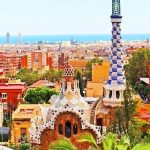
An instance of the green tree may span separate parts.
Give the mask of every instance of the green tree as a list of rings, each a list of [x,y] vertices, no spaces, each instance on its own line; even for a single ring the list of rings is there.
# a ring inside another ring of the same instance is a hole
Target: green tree
[[[93,78],[92,77],[92,64],[97,64],[101,65],[103,62],[103,60],[98,58],[94,58],[92,59],[87,62],[86,69],[86,77],[89,79]]]
[[[127,80],[128,79],[132,85],[135,85],[136,82],[139,81],[140,76],[141,77],[148,77],[148,63],[150,60],[150,53],[149,49],[139,49],[138,51],[134,53],[132,58],[129,60],[129,64],[126,66],[125,67]]]
[[[127,82],[127,87],[125,91],[124,90],[123,99],[124,99],[123,103],[121,107],[116,108],[115,113],[114,121],[112,127],[113,132],[120,134],[123,133],[128,133],[129,128],[129,124],[130,126],[134,120],[134,118],[136,115],[137,102],[133,99],[132,92],[130,88],[128,83]]]
[[[47,103],[48,103],[48,102],[52,95],[58,95],[58,93],[56,91],[52,90],[48,89],[50,88],[40,87],[42,88],[39,88],[28,90],[27,95],[26,93],[25,99],[28,103],[32,104],[36,104],[41,103],[39,104]]]
[[[38,81],[41,77],[38,73],[37,71],[33,71],[29,69],[25,68],[26,69],[20,69],[18,73],[17,73],[15,77],[18,79],[21,79],[22,82],[24,82],[29,86]]]
[[[84,92],[83,94],[84,89],[83,80],[79,71],[77,73],[77,77],[76,77],[79,82],[79,87],[81,96],[84,97]]]
[[[54,82],[56,81],[60,81],[62,77],[62,73],[64,73],[60,70],[56,71],[58,70],[50,69],[52,70],[48,70],[43,76],[44,80],[45,78],[49,81]]]

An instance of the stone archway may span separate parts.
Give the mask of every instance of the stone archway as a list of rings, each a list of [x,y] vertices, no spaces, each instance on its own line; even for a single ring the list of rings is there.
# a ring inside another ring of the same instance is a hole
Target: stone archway
[[[96,135],[92,129],[82,129],[81,119],[78,114],[74,113],[75,112],[71,112],[65,111],[67,112],[61,112],[57,117],[54,124],[54,129],[46,129],[42,132],[41,137],[41,144],[38,146],[40,147],[39,150],[47,150],[50,143],[57,140],[62,137],[66,136],[65,133],[65,126],[68,125],[71,131],[70,130],[70,135],[66,138],[69,138],[72,142],[72,143],[78,147],[78,149],[84,149],[84,150],[88,149],[89,145],[88,143],[78,143],[76,139],[82,134],[87,133],[91,133],[96,140]]]

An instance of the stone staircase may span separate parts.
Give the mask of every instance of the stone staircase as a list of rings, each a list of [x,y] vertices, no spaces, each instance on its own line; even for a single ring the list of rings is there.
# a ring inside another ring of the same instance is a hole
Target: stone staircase
[[[90,123],[93,124],[94,124],[95,117],[95,113],[97,105],[101,100],[101,105],[102,103],[103,96],[102,98],[102,96],[96,101],[95,101],[93,105],[91,111],[92,109],[90,117]]]

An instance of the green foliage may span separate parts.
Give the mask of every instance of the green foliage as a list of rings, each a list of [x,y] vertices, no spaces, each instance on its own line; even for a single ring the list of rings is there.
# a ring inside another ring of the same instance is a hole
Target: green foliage
[[[114,133],[122,134],[123,133],[128,133],[129,125],[131,125],[136,114],[137,101],[136,103],[135,99],[134,101],[131,93],[131,90],[128,84],[127,83],[127,87],[125,91],[124,92],[124,96],[123,94],[124,98],[123,105],[124,106],[116,108],[115,113],[115,117],[114,117],[115,119],[112,126],[112,129]]]
[[[78,142],[87,142],[94,147],[94,148],[91,147],[91,149],[92,149],[96,148],[94,149],[99,150],[100,150],[100,148],[97,144],[95,140],[91,134],[87,133],[86,133],[84,134],[83,134],[79,137]]]
[[[144,144],[138,144],[134,146],[131,150],[150,150],[150,143],[145,143],[147,144],[142,143]]]
[[[52,70],[48,70],[43,76],[44,80],[46,77],[47,80],[52,82],[56,81],[60,81],[62,77],[62,73],[64,73],[60,70],[56,71],[58,70],[50,69]]]
[[[29,143],[28,142],[26,137],[24,137],[23,140],[19,145],[19,150],[31,150],[31,144]]]
[[[20,69],[18,73],[16,74],[16,78],[19,79],[21,79],[22,82],[24,82],[29,86],[36,82],[40,79],[40,76],[37,71],[33,71],[29,69],[25,69],[27,68],[23,69]]]
[[[70,139],[63,137],[65,138],[58,139],[58,140],[54,142],[49,145],[49,150],[77,150],[77,148],[71,143]]]
[[[11,143],[7,146],[10,148],[14,150],[16,149],[16,146],[13,144]]]
[[[25,97],[25,99],[28,103],[32,104],[36,104],[40,103],[38,104],[48,103],[48,102],[52,95],[58,95],[58,93],[56,91],[52,90],[49,89],[49,88],[41,87],[43,88],[39,88],[28,90],[28,91]]]
[[[5,116],[4,119],[3,123],[3,127],[9,127],[10,125],[10,118]]]
[[[102,142],[103,148],[105,150],[114,150],[115,149],[115,145],[117,138],[116,134],[114,134],[110,132],[108,134],[102,138]]]
[[[84,91],[83,79],[82,80],[81,75],[79,71],[78,70],[76,79],[79,81],[79,85],[80,93],[82,97],[84,96],[83,89]]]
[[[115,144],[115,149],[120,150],[127,150],[128,149],[130,145],[130,141],[128,136],[124,135],[122,136],[121,137],[121,138],[118,143]]]
[[[23,143],[19,144],[19,150],[31,150],[31,145],[28,143]]]
[[[93,78],[92,77],[92,64],[97,64],[101,65],[103,62],[103,60],[98,58],[94,58],[92,59],[87,62],[86,69],[86,77],[89,79]]]
[[[150,60],[150,50],[148,49],[139,49],[138,51],[134,53],[132,58],[129,60],[129,64],[125,66],[126,77],[127,79],[131,84],[134,89],[139,93],[142,98],[143,99],[149,98],[148,97],[149,94],[150,96],[150,87],[143,83],[142,85],[140,82],[140,77],[148,77],[148,63]]]
[[[124,106],[124,110],[125,122],[125,126],[128,132],[128,130],[130,121],[131,123],[132,121],[132,120],[135,116],[136,115],[137,103],[133,98],[132,94],[131,94],[132,92],[128,84],[127,83],[127,87],[125,91],[124,92],[124,96],[123,94],[124,100],[124,104],[123,102]]]
[[[129,60],[129,64],[126,66],[125,67],[127,80],[128,79],[132,85],[135,85],[136,82],[139,81],[140,76],[141,77],[148,77],[148,62],[150,59],[150,53],[149,49],[139,49],[138,51],[134,53],[132,58]]]

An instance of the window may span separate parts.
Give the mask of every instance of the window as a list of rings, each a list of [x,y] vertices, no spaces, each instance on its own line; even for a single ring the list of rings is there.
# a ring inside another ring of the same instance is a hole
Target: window
[[[109,93],[109,98],[113,97],[112,96],[112,90],[110,90]]]
[[[35,53],[35,62],[38,62],[39,61],[39,57],[38,59],[39,56],[38,53]]]
[[[3,103],[3,109],[7,109],[7,103]]]
[[[65,136],[68,138],[72,137],[71,136],[71,124],[68,120],[65,124]]]
[[[120,97],[120,92],[118,91],[116,91],[116,98],[119,99]]]
[[[2,98],[5,99],[7,98],[7,93],[2,93]]]
[[[63,125],[61,123],[59,126],[59,134],[63,134]]]
[[[21,139],[24,139],[22,138],[26,137],[26,128],[21,128],[20,131],[21,135]]]
[[[77,134],[78,130],[77,124],[74,124],[73,127],[73,133],[76,134]]]

